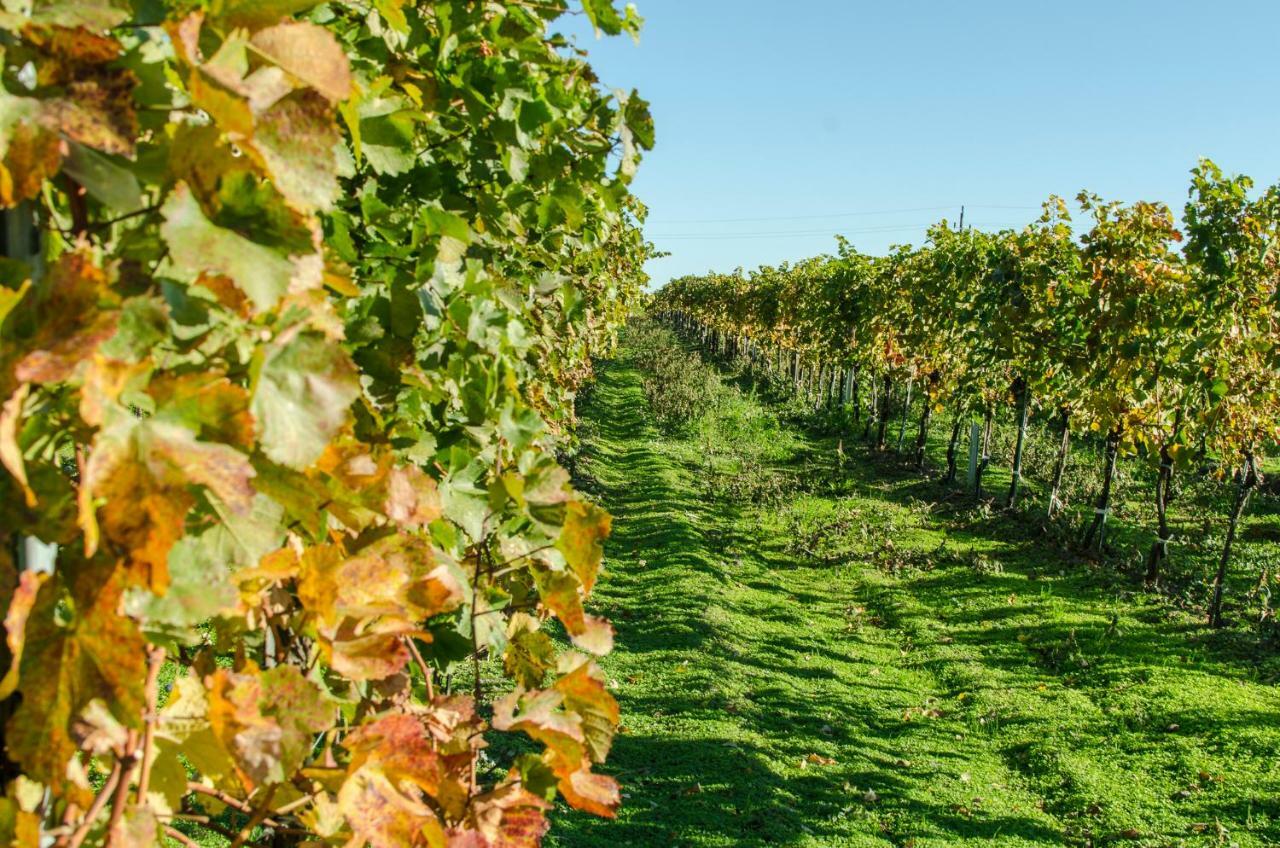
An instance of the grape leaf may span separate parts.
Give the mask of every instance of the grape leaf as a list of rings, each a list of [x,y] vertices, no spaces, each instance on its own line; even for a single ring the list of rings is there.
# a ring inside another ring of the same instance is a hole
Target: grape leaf
[[[356,370],[349,357],[340,348],[318,334],[303,331],[279,338],[267,348],[251,404],[264,454],[274,462],[296,469],[305,468],[315,461],[348,420],[348,408],[360,393]]]
[[[18,689],[23,699],[6,727],[5,737],[8,755],[22,766],[26,774],[52,788],[54,794],[83,804],[92,797],[87,786],[68,779],[67,766],[78,747],[70,735],[70,725],[91,700],[100,699],[110,706],[115,719],[129,727],[141,726],[145,669],[145,647],[141,633],[131,620],[119,614],[126,574],[120,569],[109,569],[98,563],[79,562],[73,566],[74,579],[66,596],[70,604],[69,617],[56,613],[64,602],[64,582],[56,579],[43,583],[28,619]]]
[[[259,313],[273,308],[291,288],[304,289],[317,286],[321,283],[316,257],[295,255],[287,257],[232,230],[216,226],[207,219],[186,183],[180,183],[171,192],[161,211],[165,219],[160,231],[169,248],[172,273],[182,282],[195,283],[205,275],[224,276],[242,290]]]

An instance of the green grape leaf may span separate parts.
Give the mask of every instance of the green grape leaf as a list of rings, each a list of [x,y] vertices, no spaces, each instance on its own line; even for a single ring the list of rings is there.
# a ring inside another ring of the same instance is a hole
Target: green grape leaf
[[[360,392],[355,366],[341,348],[316,333],[302,332],[288,335],[273,342],[266,351],[251,401],[251,409],[264,452],[271,461],[295,469],[304,469],[316,460],[349,419],[349,408]]]

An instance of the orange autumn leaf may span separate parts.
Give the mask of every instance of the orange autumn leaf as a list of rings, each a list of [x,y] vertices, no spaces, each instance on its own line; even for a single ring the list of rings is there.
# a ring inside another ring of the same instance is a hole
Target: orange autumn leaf
[[[128,417],[99,432],[93,444],[82,485],[81,522],[88,542],[96,538],[99,530],[135,566],[138,580],[161,594],[168,585],[167,555],[175,542],[184,534],[186,517],[195,501],[187,487],[201,486],[234,513],[246,514],[251,510],[254,494],[250,481],[255,473],[246,456],[226,445],[199,441],[188,429],[156,420],[139,420]],[[105,500],[99,511],[93,499]],[[96,546],[87,547],[91,556]]]

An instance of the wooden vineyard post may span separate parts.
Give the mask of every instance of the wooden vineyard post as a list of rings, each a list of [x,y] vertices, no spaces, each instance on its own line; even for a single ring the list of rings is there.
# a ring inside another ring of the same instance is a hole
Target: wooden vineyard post
[[[967,480],[969,489],[976,489],[981,437],[981,426],[975,422],[971,424],[969,443],[969,459]]]

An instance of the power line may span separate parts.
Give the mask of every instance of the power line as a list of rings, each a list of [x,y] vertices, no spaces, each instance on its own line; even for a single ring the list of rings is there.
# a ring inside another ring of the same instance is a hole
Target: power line
[[[904,231],[925,231],[936,222],[918,224],[883,226],[852,229],[825,229],[738,233],[646,233],[647,238],[667,240],[725,240],[755,238],[775,238],[847,235]],[[987,222],[979,226],[988,227],[1007,227],[1020,226],[1020,222]]]
[[[708,219],[653,219],[649,223],[676,224],[745,223],[756,222],[800,220],[817,220],[821,219],[878,215],[900,214],[917,212],[953,210],[958,208],[958,203],[938,206],[828,213],[785,216],[774,216]],[[971,209],[1037,210],[1039,206],[979,205],[968,204]]]

